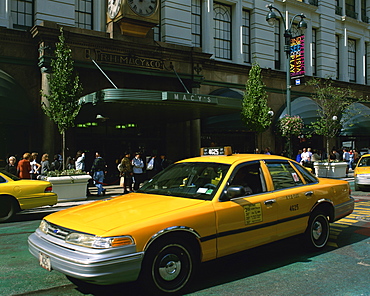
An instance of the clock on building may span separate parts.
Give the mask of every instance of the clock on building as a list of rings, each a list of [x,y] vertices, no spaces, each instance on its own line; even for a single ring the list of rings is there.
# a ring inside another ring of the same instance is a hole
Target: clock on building
[[[159,0],[108,0],[107,11],[107,15],[108,31],[113,30],[112,26],[118,25],[123,35],[127,35],[141,37],[145,37],[150,29],[159,23]]]
[[[150,16],[156,11],[158,4],[158,0],[128,0],[128,4],[132,11],[138,15],[143,16],[145,17]]]
[[[108,15],[110,19],[114,19],[117,15],[121,8],[121,0],[108,0],[108,4],[107,9]]]

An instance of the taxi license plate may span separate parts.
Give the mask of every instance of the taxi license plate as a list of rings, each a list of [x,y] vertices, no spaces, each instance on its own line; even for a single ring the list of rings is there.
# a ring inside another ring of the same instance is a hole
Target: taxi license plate
[[[51,265],[50,258],[46,255],[42,253],[39,253],[39,260],[40,266],[49,271],[51,271]]]

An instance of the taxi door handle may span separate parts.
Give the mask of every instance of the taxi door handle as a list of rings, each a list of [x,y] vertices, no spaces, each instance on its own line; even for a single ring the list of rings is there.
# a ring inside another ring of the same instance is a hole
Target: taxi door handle
[[[305,196],[309,197],[313,195],[313,191],[309,191],[305,193]]]
[[[276,200],[274,199],[269,199],[271,200],[267,200],[263,203],[266,205],[273,205],[271,204],[276,203]]]

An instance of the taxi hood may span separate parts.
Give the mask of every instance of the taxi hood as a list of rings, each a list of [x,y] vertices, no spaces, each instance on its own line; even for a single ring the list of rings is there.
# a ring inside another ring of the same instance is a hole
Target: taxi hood
[[[169,196],[135,193],[125,195],[106,199],[79,206],[74,207],[48,215],[45,219],[50,222],[59,226],[78,231],[94,234],[99,236],[105,233],[120,227],[142,222],[145,221],[150,224],[150,220],[171,213],[177,212],[206,202],[204,200],[184,198]]]
[[[366,166],[362,167],[356,167],[355,172],[357,174],[370,174],[370,166]]]

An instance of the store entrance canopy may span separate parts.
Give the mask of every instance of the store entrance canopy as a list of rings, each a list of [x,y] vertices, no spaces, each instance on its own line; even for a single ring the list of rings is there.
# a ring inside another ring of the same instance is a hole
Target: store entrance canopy
[[[241,108],[241,101],[238,99],[212,95],[201,95],[197,94],[160,91],[129,89],[105,89],[82,97],[80,101],[83,106],[76,120],[79,123],[90,121],[100,114],[105,117],[109,117],[110,122],[122,122],[123,118],[126,122],[163,122],[167,123],[201,119],[217,115],[234,113]]]

